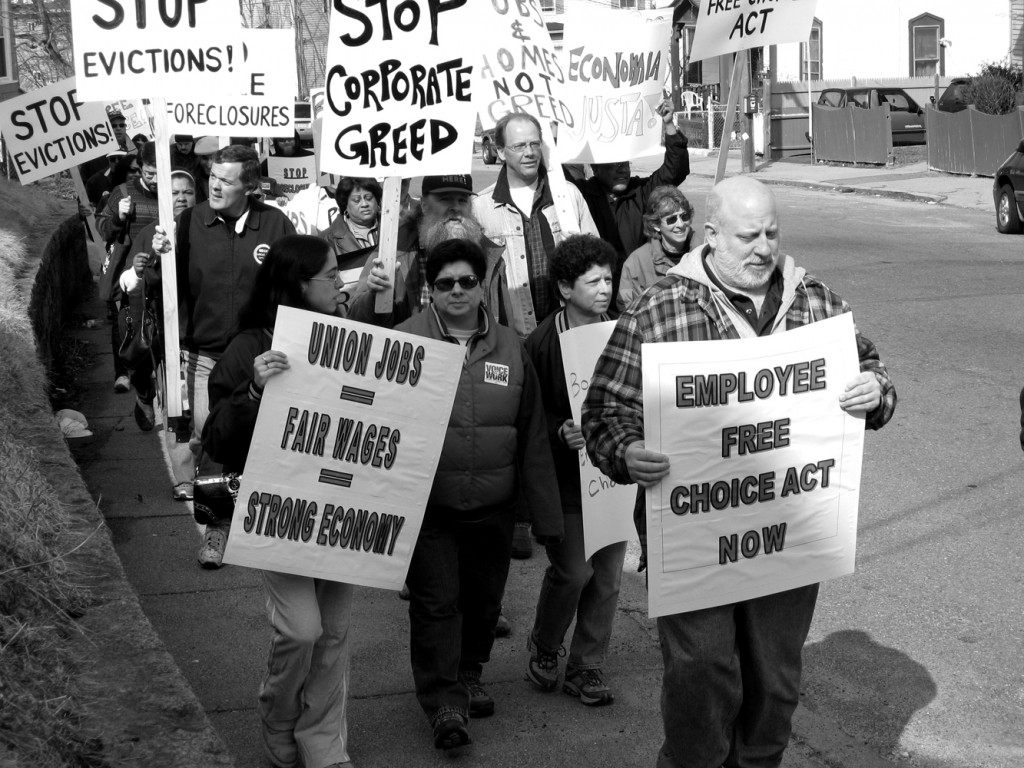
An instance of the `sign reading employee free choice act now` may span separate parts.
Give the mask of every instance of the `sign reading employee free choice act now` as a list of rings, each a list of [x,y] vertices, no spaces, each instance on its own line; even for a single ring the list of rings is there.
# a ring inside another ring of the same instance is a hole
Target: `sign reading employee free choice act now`
[[[237,0],[75,0],[70,4],[74,45],[75,68],[81,98],[94,100],[130,97],[177,96],[188,98],[190,93],[224,89],[228,93],[243,93],[244,86],[239,65],[242,59],[241,20]]]
[[[272,349],[287,353],[290,369],[268,379],[246,463],[224,560],[228,563],[367,586],[400,589],[404,581],[431,488],[462,366],[465,347],[282,306],[277,314]]]
[[[0,123],[12,160],[22,184],[30,183],[97,158],[118,147],[103,102],[84,102],[77,93],[76,80],[72,77],[0,103]]]
[[[697,0],[698,16],[689,61],[697,61],[715,56],[752,48],[807,40],[814,17],[816,0]]]
[[[784,591],[853,572],[863,441],[864,419],[842,411],[837,397],[860,371],[852,316],[848,313],[769,337],[720,341],[643,344],[644,417],[646,448],[670,456],[670,474],[647,492],[650,615],[659,616],[726,604]]]

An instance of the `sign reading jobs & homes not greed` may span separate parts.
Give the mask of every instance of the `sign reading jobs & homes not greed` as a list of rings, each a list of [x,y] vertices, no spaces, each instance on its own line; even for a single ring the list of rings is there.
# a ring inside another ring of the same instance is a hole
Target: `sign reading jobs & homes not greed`
[[[643,344],[644,415],[646,448],[670,456],[670,474],[647,491],[650,616],[654,617],[722,605],[784,591],[853,572],[864,431],[864,418],[849,415],[839,407],[838,396],[859,372],[853,318],[849,313],[786,332],[756,339]]]
[[[223,561],[228,563],[374,587],[400,589],[405,578],[440,455],[462,365],[464,347],[292,308],[280,307],[271,348],[286,353],[291,368],[269,380],[262,399]]]

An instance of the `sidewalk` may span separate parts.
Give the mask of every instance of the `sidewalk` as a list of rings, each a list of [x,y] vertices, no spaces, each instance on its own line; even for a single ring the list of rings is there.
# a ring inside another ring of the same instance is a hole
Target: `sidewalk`
[[[958,175],[929,170],[925,161],[897,167],[883,167],[864,165],[853,167],[816,164],[808,157],[765,162],[758,158],[754,177],[769,184],[799,186],[827,191],[864,194],[985,211],[994,214],[994,203],[992,193],[993,179],[986,177]],[[719,158],[717,151],[709,155],[707,150],[690,149],[691,176],[715,179]],[[739,151],[734,150],[729,153],[725,176],[739,175],[742,165]]]

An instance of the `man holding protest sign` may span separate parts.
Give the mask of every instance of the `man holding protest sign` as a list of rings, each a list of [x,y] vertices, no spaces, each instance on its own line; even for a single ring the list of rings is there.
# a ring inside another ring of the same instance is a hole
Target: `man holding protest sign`
[[[225,349],[242,307],[250,296],[257,271],[273,242],[285,235],[295,234],[295,228],[283,212],[252,199],[259,185],[259,156],[250,148],[231,144],[215,155],[210,177],[209,200],[181,213],[176,220],[175,251],[182,348],[186,353],[186,379],[192,411],[192,437],[190,444],[197,460],[200,454],[202,430],[209,413],[208,380],[211,370]],[[230,520],[218,520],[208,525],[198,560],[203,567],[218,568],[221,564]],[[170,243],[165,232],[159,227],[151,245],[158,254],[169,250]]]
[[[508,308],[510,326],[523,338],[528,337],[541,321],[559,307],[558,297],[549,281],[548,266],[551,255],[564,235],[558,220],[543,160],[541,123],[528,113],[511,113],[499,119],[494,129],[494,141],[503,164],[494,187],[478,196],[473,202],[473,211],[488,238],[505,246],[505,272],[512,300]],[[575,227],[580,233],[597,235],[598,231],[582,196],[575,187],[569,186],[571,206],[576,219]]]
[[[724,180],[713,189],[706,206],[706,244],[689,254],[623,314],[596,368],[583,411],[583,431],[591,459],[616,482],[635,482],[651,489],[670,473],[670,457],[645,448],[644,398],[658,396],[643,389],[641,347],[644,343],[758,338],[777,334],[850,312],[849,305],[779,251],[779,227],[774,196],[766,186],[744,176]],[[657,762],[660,768],[720,766],[779,766],[790,735],[792,714],[798,704],[802,646],[809,630],[818,591],[817,583],[756,598],[657,618],[664,662],[662,713],[666,738]],[[839,394],[839,407],[848,413],[864,415],[868,429],[880,429],[893,415],[897,393],[873,343],[857,333],[856,342],[860,371]]]
[[[665,157],[662,165],[649,177],[630,176],[631,167],[628,160],[612,163],[592,164],[593,176],[584,182],[576,182],[588,205],[601,237],[613,245],[619,255],[619,265],[615,271],[616,292],[622,261],[645,242],[643,218],[646,201],[651,191],[661,185],[679,186],[689,174],[689,162],[686,137],[678,131],[674,123],[671,102],[665,100],[657,107],[664,124]]]

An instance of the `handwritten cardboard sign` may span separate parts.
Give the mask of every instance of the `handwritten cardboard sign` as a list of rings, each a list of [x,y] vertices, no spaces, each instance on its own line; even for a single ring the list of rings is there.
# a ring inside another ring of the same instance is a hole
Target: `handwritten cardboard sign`
[[[269,177],[277,181],[279,190],[287,197],[292,198],[301,191],[307,188],[316,181],[316,158],[311,155],[300,157],[268,156],[267,161],[267,170]]]
[[[365,0],[333,4],[327,52],[321,171],[352,176],[392,177],[471,172],[476,109],[472,101],[473,69],[476,64],[482,2],[409,0],[396,4]]]
[[[636,495],[636,486],[616,484],[592,464],[585,450],[580,450],[580,475],[585,557],[589,558],[597,551],[608,545],[637,538],[632,516]],[[566,381],[574,422],[579,425],[582,421],[582,408],[596,364],[615,326],[614,320],[572,328],[561,334],[559,338]]]
[[[571,127],[578,123],[564,91],[566,75],[550,38],[538,0],[520,0],[516,2],[479,3],[485,11],[486,46],[481,55],[482,65],[479,69],[476,100],[480,119],[484,128],[491,128],[504,115],[515,112],[533,114],[544,126],[554,121]]]
[[[130,97],[177,96],[225,90],[229,93],[242,93],[239,65],[242,59],[241,18],[236,0],[76,0],[70,4],[74,47],[75,70],[81,98],[95,100]]]
[[[118,148],[103,102],[84,102],[77,92],[76,80],[72,77],[0,103],[0,125],[15,169],[22,184],[30,183],[102,156]]]
[[[573,5],[567,9],[565,26],[566,36],[561,56],[567,67],[566,97],[577,120],[575,124],[559,131],[558,146],[564,160],[591,163],[615,162],[664,152],[661,142],[662,120],[655,110],[663,97],[662,91],[668,64],[672,18],[667,14],[642,14]]]
[[[243,29],[243,61],[238,65],[244,80],[244,90],[235,96],[221,90],[206,90],[166,100],[171,130],[197,135],[222,134],[271,138],[292,136],[295,130],[294,108],[297,85],[296,58],[290,54],[295,45],[295,31],[287,29]]]
[[[290,369],[269,380],[260,407],[224,558],[228,563],[374,587],[401,589],[422,521],[461,372],[464,347],[287,307],[280,307],[271,348],[287,353]]]
[[[699,4],[699,11],[690,58],[691,62],[752,48],[807,40],[814,17],[816,0],[786,0],[782,2],[752,2],[741,0],[702,0]]]
[[[670,456],[671,473],[647,492],[649,603],[651,617],[689,611],[769,595],[853,572],[864,430],[864,421],[841,410],[837,397],[859,370],[852,315],[848,313],[783,333],[754,339],[643,344],[644,415],[646,448]]]

